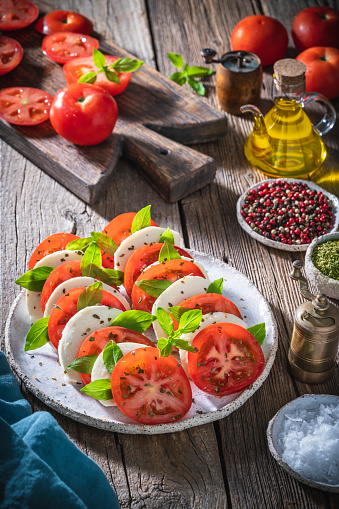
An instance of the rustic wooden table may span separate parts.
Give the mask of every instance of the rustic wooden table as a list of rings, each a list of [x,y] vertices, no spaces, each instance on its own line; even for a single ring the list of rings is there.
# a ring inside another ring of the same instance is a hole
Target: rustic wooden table
[[[238,410],[223,420],[177,433],[157,436],[124,435],[93,429],[51,411],[71,439],[101,466],[117,494],[122,508],[279,508],[334,508],[339,506],[339,496],[324,493],[298,483],[281,469],[269,453],[266,438],[266,430],[269,420],[284,404],[305,393],[339,394],[339,371],[326,384],[310,386],[298,382],[289,375],[287,368],[287,355],[292,328],[294,310],[302,301],[295,284],[288,279],[292,260],[305,256],[270,249],[254,241],[241,229],[236,220],[235,209],[237,198],[245,189],[264,178],[262,173],[250,167],[243,154],[243,143],[252,128],[248,119],[227,115],[228,133],[224,140],[194,147],[217,161],[217,176],[211,185],[175,204],[167,204],[129,162],[121,160],[118,169],[105,193],[94,207],[88,206],[26,159],[4,141],[0,141],[1,152],[2,272],[2,328],[11,304],[19,289],[12,283],[17,276],[24,272],[31,252],[43,238],[54,232],[67,231],[83,236],[93,229],[99,230],[112,218],[118,214],[152,204],[152,217],[158,223],[182,232],[186,246],[209,254],[230,264],[247,276],[259,289],[272,306],[279,327],[279,346],[275,362],[268,378],[258,392]],[[174,70],[166,55],[170,51],[181,54],[191,64],[201,64],[199,53],[202,47],[212,47],[222,54],[230,49],[229,39],[232,29],[239,20],[248,15],[261,13],[277,17],[290,32],[292,20],[298,11],[315,3],[304,0],[242,0],[123,0],[54,0],[53,5],[58,8],[80,11],[94,21],[95,30],[169,76]],[[314,179],[329,191],[339,195],[339,123],[325,138],[329,154],[324,167]],[[267,67],[264,73],[263,100],[262,104],[265,114],[271,106],[269,100],[272,69]],[[218,109],[215,93],[215,76],[207,82],[207,97],[202,99]],[[37,399],[22,388],[34,410],[50,410]],[[289,55],[296,55],[291,37]],[[325,4],[338,8],[337,0],[331,0]],[[333,102],[338,111],[339,99]]]

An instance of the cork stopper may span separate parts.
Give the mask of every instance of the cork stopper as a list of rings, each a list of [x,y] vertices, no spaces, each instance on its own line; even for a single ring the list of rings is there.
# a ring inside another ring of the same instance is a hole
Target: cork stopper
[[[274,71],[275,77],[280,84],[285,86],[300,84],[305,78],[305,74],[307,69],[306,65],[302,62],[294,59],[283,59],[278,61],[274,65]]]

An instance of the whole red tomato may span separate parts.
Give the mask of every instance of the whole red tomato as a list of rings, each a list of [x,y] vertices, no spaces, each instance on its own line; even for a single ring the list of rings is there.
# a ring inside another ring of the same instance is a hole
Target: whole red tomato
[[[325,6],[305,8],[295,16],[292,26],[292,35],[295,46],[299,51],[303,51],[309,47],[319,46],[339,48],[339,11]]]
[[[269,65],[284,57],[288,44],[288,35],[284,26],[277,19],[262,15],[253,15],[245,18],[236,25],[231,35],[231,45],[233,50],[240,50],[252,52],[259,56],[263,66]]]
[[[72,32],[90,35],[93,30],[93,24],[88,18],[76,12],[60,10],[56,10],[47,14],[37,22],[35,29],[42,34],[47,35],[58,32]]]
[[[339,49],[322,47],[313,47],[304,51],[297,56],[296,59],[301,61],[307,66],[306,77],[306,92],[314,91],[325,95],[327,98],[332,99],[339,96]]]
[[[99,143],[106,139],[111,133],[115,125],[118,114],[117,104],[111,95],[101,87],[95,85],[83,83],[76,83],[67,86],[60,90],[53,100],[50,112],[50,120],[55,131],[60,135],[69,141],[78,145],[94,145]]]

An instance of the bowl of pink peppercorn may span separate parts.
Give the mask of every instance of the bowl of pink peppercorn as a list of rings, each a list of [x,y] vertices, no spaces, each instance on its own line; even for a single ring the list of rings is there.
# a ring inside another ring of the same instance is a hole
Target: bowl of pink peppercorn
[[[309,181],[294,179],[270,179],[261,182],[248,189],[239,199],[237,203],[237,219],[242,228],[254,239],[270,247],[287,251],[306,251],[313,240],[323,235],[337,231],[339,222],[338,212],[339,206],[339,199],[314,183]]]

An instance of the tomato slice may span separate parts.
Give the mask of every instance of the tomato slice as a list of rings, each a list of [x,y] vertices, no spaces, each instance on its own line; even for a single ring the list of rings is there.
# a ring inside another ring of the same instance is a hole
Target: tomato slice
[[[23,54],[23,50],[21,45],[15,40],[11,38],[4,36],[0,36],[0,75],[3,75],[9,72],[17,66],[21,62]]]
[[[49,318],[48,325],[48,333],[51,343],[57,348],[62,335],[62,333],[69,319],[77,313],[77,302],[81,293],[87,288],[83,287],[79,287],[71,290],[58,300]],[[103,289],[101,305],[109,306],[125,311],[125,308],[121,302],[113,295]]]
[[[99,41],[91,36],[72,32],[58,32],[46,36],[43,41],[42,46],[43,53],[57,63],[63,64],[75,58],[91,56],[94,48],[99,48]]]
[[[29,261],[28,266],[29,269],[33,269],[37,262],[46,256],[57,251],[64,250],[69,242],[81,238],[75,235],[67,233],[56,233],[48,237],[41,242],[34,251]]]
[[[99,70],[95,65],[92,57],[85,57],[83,58],[74,59],[64,64],[63,70],[67,83],[69,84],[78,82],[81,76],[89,72],[95,72]],[[121,94],[127,87],[131,78],[132,72],[126,72],[124,73],[118,73],[120,84],[112,82],[106,78],[104,73],[98,74],[95,83],[96,85],[100,86],[106,90],[113,96]],[[118,58],[110,55],[105,55],[106,65],[110,65]],[[111,70],[115,72],[114,69],[109,69]]]
[[[123,327],[114,326],[101,329],[93,333],[85,339],[79,350],[78,357],[94,355],[99,355],[103,350],[109,341],[112,340],[117,344],[125,342],[130,342],[147,345],[151,347],[155,347],[154,343],[145,336],[135,331]],[[91,374],[80,374],[82,381],[85,385],[91,382]]]
[[[0,117],[9,123],[19,125],[34,125],[42,123],[49,118],[49,112],[53,97],[51,94],[39,89],[27,87],[11,87],[0,90]]]
[[[90,35],[93,30],[93,24],[88,18],[78,13],[70,11],[61,10],[57,10],[47,14],[39,20],[35,27],[37,31],[45,35],[47,35],[58,32],[72,32]]]
[[[39,15],[39,11],[37,7],[31,2],[27,0],[0,0],[0,30],[15,30],[23,28],[31,24]]]
[[[122,241],[130,235],[131,235],[131,228],[133,220],[136,215],[136,212],[130,212],[128,213],[124,213],[117,216],[107,224],[102,233],[110,237],[119,245],[120,245]],[[105,268],[110,268],[114,269],[114,257],[103,253],[103,259],[102,263]],[[152,219],[151,221],[151,226],[158,226]]]
[[[143,246],[135,250],[130,257],[125,268],[124,277],[124,284],[127,294],[131,296],[132,289],[135,282],[145,268],[154,263],[158,261],[160,251],[164,244],[162,243],[156,243]],[[179,247],[174,246],[181,256],[192,258],[192,256],[183,249]]]
[[[187,275],[199,276],[205,278],[203,273],[200,268],[191,261],[180,259],[174,259],[150,267],[136,279],[137,281],[144,280],[167,280],[171,282],[174,282]],[[145,311],[151,313],[152,307],[156,299],[142,291],[136,284],[134,284],[131,297],[134,309]],[[172,304],[168,302],[168,307],[172,307]]]
[[[116,365],[113,371],[111,380],[112,394],[117,405],[124,414],[139,423],[146,424],[156,424],[176,422],[184,416],[190,408],[192,403],[192,393],[189,380],[184,371],[173,356],[159,357],[158,351],[150,348],[141,348],[125,355]]]
[[[72,278],[78,277],[82,277],[81,264],[81,260],[75,260],[73,261],[65,262],[58,267],[54,269],[47,279],[43,287],[41,295],[41,307],[43,312],[44,312],[48,300],[55,289],[58,286],[62,283]]]
[[[193,381],[202,391],[215,396],[222,396],[244,390],[256,380],[263,370],[265,361],[261,347],[251,333],[238,325],[227,323],[217,323],[207,327],[197,334],[191,344],[198,349],[197,353],[188,352],[188,370]]]

